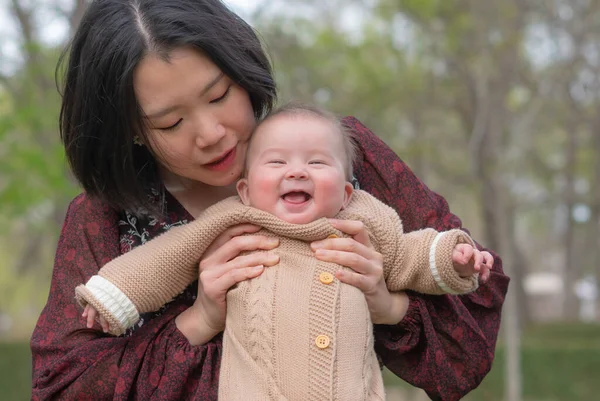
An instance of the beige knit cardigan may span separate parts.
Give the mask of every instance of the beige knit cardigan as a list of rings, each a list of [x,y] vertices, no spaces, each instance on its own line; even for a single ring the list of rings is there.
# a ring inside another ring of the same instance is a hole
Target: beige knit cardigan
[[[113,334],[121,334],[138,320],[140,313],[155,311],[182,291],[198,277],[198,261],[211,242],[226,228],[242,223],[252,223],[263,227],[259,234],[280,238],[280,246],[274,251],[281,257],[278,265],[268,268],[257,278],[239,283],[227,293],[227,311],[219,385],[219,400],[385,400],[382,377],[373,344],[372,324],[364,295],[355,287],[341,283],[332,277],[341,266],[316,260],[310,246],[311,241],[324,239],[331,235],[344,236],[323,218],[309,224],[295,225],[280,220],[272,215],[244,205],[234,196],[208,208],[193,222],[176,228],[108,263],[85,285],[76,288],[76,298],[81,305],[91,304],[108,320]],[[429,228],[403,235],[401,222],[395,211],[363,191],[355,191],[349,205],[335,217],[362,221],[369,231],[372,244],[383,256],[385,280],[390,291],[409,289],[427,294],[466,293],[477,289],[477,277],[460,278],[454,270],[451,258],[456,243],[474,244],[467,234],[459,229],[441,233]]]

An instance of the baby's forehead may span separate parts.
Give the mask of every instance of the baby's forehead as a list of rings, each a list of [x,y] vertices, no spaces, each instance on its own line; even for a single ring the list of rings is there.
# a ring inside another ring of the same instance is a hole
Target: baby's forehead
[[[309,112],[296,111],[292,112],[284,112],[267,118],[258,125],[251,139],[252,142],[257,142],[264,147],[268,147],[273,139],[283,139],[284,141],[290,138],[291,133],[315,136],[320,138],[335,139],[332,141],[325,142],[333,148],[343,143],[343,135],[336,123],[322,116],[312,114]],[[311,124],[315,124],[320,127],[315,130]],[[288,146],[292,147],[291,142]],[[322,142],[320,146],[325,145]]]

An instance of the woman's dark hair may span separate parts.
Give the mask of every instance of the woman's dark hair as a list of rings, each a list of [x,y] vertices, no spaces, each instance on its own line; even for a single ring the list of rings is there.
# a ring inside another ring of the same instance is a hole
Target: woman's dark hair
[[[154,209],[149,196],[151,188],[158,188],[160,184],[156,159],[147,146],[135,146],[133,139],[137,136],[145,138],[143,116],[134,93],[133,76],[135,68],[146,54],[155,54],[167,60],[172,50],[183,47],[192,47],[204,53],[229,77],[247,91],[257,120],[270,112],[276,100],[276,91],[270,63],[254,30],[219,0],[95,0],[90,4],[69,46],[62,55],[57,71],[66,63],[60,121],[60,130],[68,161],[75,176],[89,195],[98,197],[118,210]]]

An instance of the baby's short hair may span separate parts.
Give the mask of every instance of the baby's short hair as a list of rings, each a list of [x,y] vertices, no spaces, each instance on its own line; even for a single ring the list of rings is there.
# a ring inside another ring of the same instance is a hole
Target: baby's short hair
[[[343,124],[340,118],[328,111],[320,107],[312,105],[291,102],[277,108],[270,113],[263,119],[259,122],[254,131],[256,132],[263,123],[279,115],[283,115],[310,116],[319,118],[331,123],[334,130],[338,131],[342,138],[345,158],[344,169],[347,181],[351,182],[353,177],[353,165],[357,156],[357,148],[353,134],[350,128]],[[246,170],[243,174],[246,175]]]

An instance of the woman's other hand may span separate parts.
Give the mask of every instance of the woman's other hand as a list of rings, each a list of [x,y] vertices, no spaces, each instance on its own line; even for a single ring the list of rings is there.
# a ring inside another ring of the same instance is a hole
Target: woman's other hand
[[[243,235],[255,233],[260,230],[260,227],[248,224],[233,227],[224,231],[211,245],[204,254],[199,266],[198,296],[194,304],[176,318],[176,323],[179,329],[188,339],[192,345],[204,344],[224,329],[226,313],[226,296],[229,289],[239,282],[259,276],[265,268],[279,263],[279,258],[276,254],[268,252],[261,252],[239,255],[244,251],[271,250],[279,245],[278,239],[260,235]]]
[[[373,323],[378,324],[397,324],[402,320],[408,308],[408,296],[403,292],[390,293],[386,286],[383,273],[383,257],[373,247],[363,223],[359,221],[329,219],[332,226],[341,231],[351,236],[350,238],[331,238],[312,243],[311,247],[315,252],[317,259],[346,266],[352,270],[339,270],[335,276],[342,282],[353,286],[361,290],[365,296]]]

